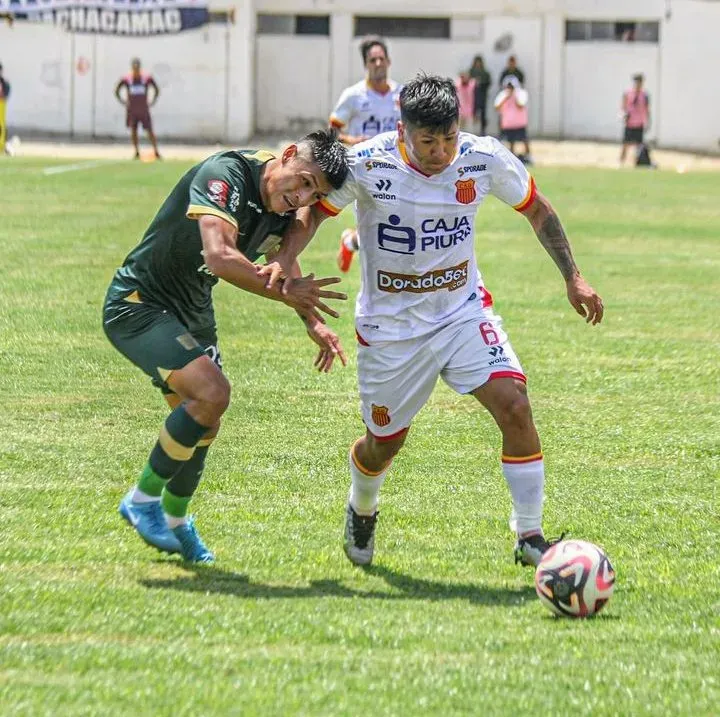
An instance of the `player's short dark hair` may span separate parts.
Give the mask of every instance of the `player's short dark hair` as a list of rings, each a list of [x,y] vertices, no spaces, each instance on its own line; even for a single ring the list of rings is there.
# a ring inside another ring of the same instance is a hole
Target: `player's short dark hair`
[[[434,132],[447,132],[453,123],[458,121],[459,113],[459,103],[453,79],[421,73],[405,84],[400,94],[400,111],[403,124],[425,129]]]
[[[339,189],[343,184],[349,172],[349,161],[346,147],[338,140],[335,132],[329,128],[310,133],[301,139],[298,143],[300,150],[307,147],[312,160],[322,171],[330,185],[335,189]]]
[[[364,65],[367,61],[368,54],[373,46],[380,46],[383,50],[386,57],[389,57],[386,43],[384,39],[376,35],[372,35],[364,38],[360,46],[360,50]]]

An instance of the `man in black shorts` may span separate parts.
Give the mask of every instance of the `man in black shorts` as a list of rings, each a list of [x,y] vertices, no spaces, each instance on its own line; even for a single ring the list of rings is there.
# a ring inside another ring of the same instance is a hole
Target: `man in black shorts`
[[[643,88],[644,78],[642,74],[635,74],[633,78],[633,87],[622,94],[621,109],[625,123],[622,147],[619,162],[622,167],[629,147],[634,146],[638,147],[644,144],[644,133],[650,123],[650,99],[648,94]]]
[[[528,93],[521,85],[517,77],[513,75],[507,75],[504,80],[505,84],[503,88],[498,94],[495,100],[494,105],[500,116],[501,137],[508,143],[510,151],[515,154],[515,142],[523,142],[525,150],[524,154],[517,156],[526,164],[532,164],[529,141],[527,132],[528,120]]]
[[[274,252],[286,231],[310,221],[309,207],[343,184],[348,171],[346,151],[329,130],[311,133],[276,157],[263,151],[230,151],[218,153],[186,172],[164,202],[138,246],[133,249],[111,281],[104,305],[104,330],[114,347],[152,378],[152,383],[163,391],[171,410],[137,484],[123,499],[118,510],[148,544],[168,553],[180,553],[187,562],[209,563],[215,558],[201,540],[188,513],[188,504],[199,483],[209,445],[218,433],[220,420],[230,401],[230,386],[221,369],[211,291],[219,279],[256,294],[285,303],[299,313],[311,338],[321,347],[315,365],[327,372],[337,356],[345,364],[345,356],[336,335],[325,326],[319,311],[338,316],[323,300],[347,298],[343,295],[323,288],[341,279],[303,277],[296,263],[280,287],[267,288],[252,261]]]

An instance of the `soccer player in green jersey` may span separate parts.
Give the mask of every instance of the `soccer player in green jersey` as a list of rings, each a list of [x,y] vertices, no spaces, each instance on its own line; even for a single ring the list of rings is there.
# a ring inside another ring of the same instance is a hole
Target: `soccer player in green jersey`
[[[151,377],[153,384],[163,392],[171,409],[136,486],[123,499],[118,510],[148,544],[168,553],[180,553],[187,562],[210,563],[215,558],[200,538],[187,509],[200,480],[210,444],[218,432],[221,417],[230,403],[230,385],[221,370],[211,292],[219,278],[247,291],[285,303],[299,313],[311,338],[321,347],[315,365],[327,372],[337,356],[344,364],[346,359],[337,336],[324,323],[320,311],[338,316],[323,300],[347,298],[342,294],[324,288],[340,278],[315,279],[312,273],[304,278],[296,262],[280,286],[269,288],[252,263],[262,255],[272,256],[287,229],[312,221],[309,207],[343,184],[348,171],[346,151],[329,130],[309,134],[277,157],[267,152],[224,151],[195,166],[182,177],[158,211],[140,243],[132,250],[112,279],[104,305],[104,330],[113,346]]]

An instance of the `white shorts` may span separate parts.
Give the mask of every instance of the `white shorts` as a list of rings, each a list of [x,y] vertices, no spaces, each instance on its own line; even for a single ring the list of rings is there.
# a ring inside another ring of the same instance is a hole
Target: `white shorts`
[[[378,438],[389,440],[410,426],[411,421],[428,400],[439,376],[451,388],[460,394],[467,394],[495,378],[508,377],[526,380],[520,363],[502,327],[502,319],[487,307],[472,318],[453,323],[432,334],[417,338],[366,345],[362,341],[358,347],[358,379],[363,419],[370,432]]]

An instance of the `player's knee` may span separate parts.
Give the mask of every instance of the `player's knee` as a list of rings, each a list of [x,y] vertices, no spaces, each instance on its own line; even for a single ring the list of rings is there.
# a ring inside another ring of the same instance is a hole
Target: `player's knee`
[[[532,424],[532,413],[529,399],[523,385],[523,387],[514,393],[509,395],[503,404],[500,414],[500,422],[502,430],[527,430]]]
[[[208,430],[203,436],[202,440],[209,441],[214,440],[220,432],[221,422],[220,420],[217,420]]]
[[[384,462],[390,461],[400,450],[405,442],[409,429],[405,429],[398,435],[389,440],[382,440],[368,432],[368,447],[372,455],[377,461]]]
[[[229,382],[222,375],[219,380],[213,382],[204,390],[200,399],[206,406],[208,411],[214,418],[214,422],[219,426],[219,419],[225,412],[230,404],[231,392],[231,387]]]

